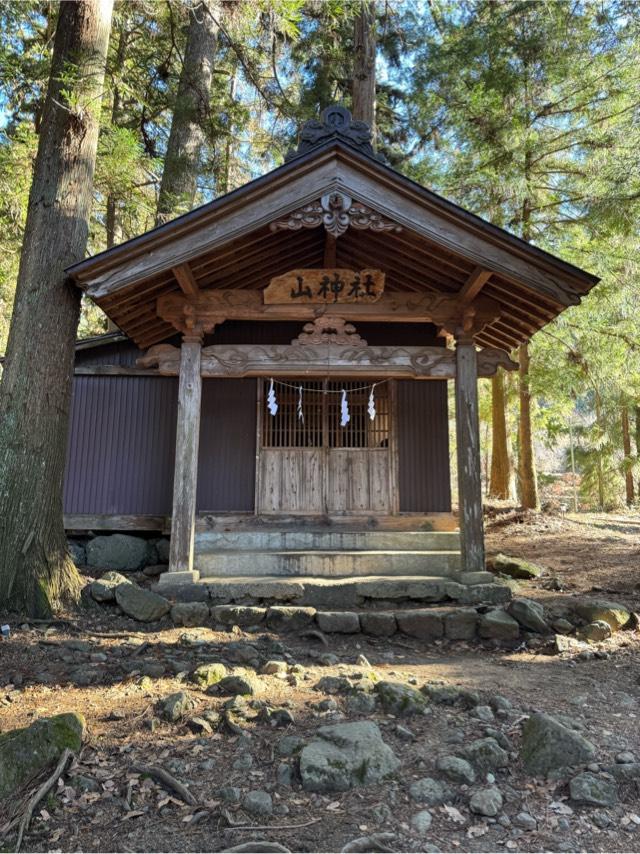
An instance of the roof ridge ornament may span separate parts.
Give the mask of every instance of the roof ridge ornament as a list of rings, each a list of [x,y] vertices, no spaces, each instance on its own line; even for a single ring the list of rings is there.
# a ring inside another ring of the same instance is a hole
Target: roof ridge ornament
[[[320,115],[320,119],[311,119],[304,123],[300,132],[298,146],[287,153],[284,161],[288,161],[334,139],[344,142],[363,153],[371,157],[376,157],[372,144],[372,134],[370,126],[362,121],[353,120],[351,112],[345,107],[338,105],[332,105],[323,109]]]
[[[307,204],[291,212],[286,219],[275,221],[270,224],[270,231],[287,230],[299,230],[303,228],[314,228],[322,225],[331,236],[338,237],[345,233],[350,226],[358,230],[371,230],[377,232],[388,231],[398,233],[403,229],[399,224],[393,222],[362,203],[353,201],[352,197],[339,191],[333,191],[324,195],[320,199]]]

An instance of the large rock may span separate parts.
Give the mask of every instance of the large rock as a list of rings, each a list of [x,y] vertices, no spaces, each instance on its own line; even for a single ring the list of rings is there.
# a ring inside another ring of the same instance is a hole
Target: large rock
[[[115,597],[118,604],[127,615],[141,622],[151,622],[159,619],[168,613],[171,607],[169,601],[155,592],[141,588],[131,583],[127,583],[116,586]]]
[[[518,622],[503,610],[496,609],[485,614],[481,615],[479,622],[479,634],[481,638],[490,639],[508,640],[517,639],[520,631]]]
[[[187,627],[194,627],[207,625],[209,618],[209,606],[204,602],[181,602],[173,605],[171,609],[171,619],[175,625]]]
[[[524,723],[522,731],[521,758],[527,773],[538,776],[544,776],[567,767],[584,764],[592,761],[595,755],[595,747],[577,732],[565,726],[549,715],[539,713],[533,715]]]
[[[571,779],[569,785],[570,795],[572,800],[580,803],[604,807],[613,806],[618,800],[617,786],[615,782],[589,772],[584,772]]]
[[[240,627],[244,627],[257,625],[263,621],[267,612],[265,608],[251,606],[235,605],[219,605],[211,608],[211,616],[218,622],[228,626],[236,625]]]
[[[102,603],[109,603],[115,601],[115,592],[117,587],[121,584],[127,584],[131,583],[129,579],[123,575],[115,571],[108,571],[98,579],[92,582],[89,589],[92,597],[95,601]]]
[[[69,554],[75,565],[81,567],[86,565],[86,550],[85,546],[82,542],[74,540],[67,540],[67,547]]]
[[[502,574],[515,579],[532,579],[537,578],[544,574],[544,569],[537,565],[521,558],[509,556],[502,554],[498,554],[488,561],[488,565],[497,573]]]
[[[327,633],[334,633],[351,634],[360,632],[360,621],[357,613],[346,611],[318,611],[316,615],[316,622],[320,630]]]
[[[16,792],[25,784],[42,771],[57,762],[66,747],[77,753],[80,749],[86,723],[82,715],[74,713],[63,713],[50,718],[39,719],[29,727],[10,731],[0,734],[0,799],[5,798]]]
[[[544,610],[543,606],[532,600],[525,598],[514,598],[509,605],[507,609],[509,614],[523,627],[532,631],[544,634],[548,633],[550,630],[548,625],[544,618]]]
[[[434,609],[414,609],[416,610],[396,611],[396,618],[399,630],[407,635],[425,640],[432,640],[444,637],[444,630],[443,617],[442,613]]]
[[[467,761],[461,758],[454,756],[443,756],[438,761],[436,766],[441,775],[451,782],[471,785],[475,782],[476,774],[471,764]]]
[[[268,628],[274,631],[298,631],[303,629],[311,624],[316,614],[316,609],[312,607],[296,606],[273,606],[268,609],[266,617]]]
[[[303,788],[308,791],[321,792],[333,792],[346,791],[355,787],[375,784],[396,771],[401,763],[391,749],[383,740],[378,725],[369,721],[361,721],[319,728],[314,740],[305,745],[300,756],[300,772]]]
[[[86,548],[87,566],[94,568],[124,570],[135,570],[143,568],[145,565],[157,563],[157,553],[154,545],[149,541],[140,537],[122,534],[112,534],[114,535],[98,536],[88,542]]]
[[[194,705],[193,701],[189,695],[185,692],[177,692],[168,696],[160,701],[160,711],[163,717],[168,721],[174,723],[181,719]]]
[[[427,703],[425,696],[418,690],[408,685],[399,682],[381,681],[376,684],[374,689],[378,696],[382,707],[386,712],[400,716],[407,716],[424,713]]]
[[[609,624],[613,633],[626,626],[630,621],[632,616],[631,611],[623,605],[619,603],[603,600],[593,600],[593,601],[578,603],[575,607],[575,611],[578,616],[587,623],[591,623],[597,621],[603,621]]]

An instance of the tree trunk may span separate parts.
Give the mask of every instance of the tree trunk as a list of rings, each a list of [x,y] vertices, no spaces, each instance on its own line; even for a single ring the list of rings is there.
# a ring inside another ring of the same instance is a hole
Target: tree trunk
[[[511,468],[506,421],[506,401],[504,377],[504,373],[500,367],[492,379],[492,447],[489,489],[489,496],[507,501],[510,497]]]
[[[352,114],[354,119],[365,122],[370,126],[372,133],[372,139],[375,139],[376,83],[376,43],[375,20],[375,3],[370,0],[365,0],[361,5],[360,11],[355,19],[354,28],[354,67],[352,83]]]
[[[525,509],[539,509],[539,501],[535,460],[533,449],[531,421],[531,397],[529,383],[529,358],[528,344],[522,344],[519,348],[519,400],[520,404],[519,423],[519,450],[518,469],[521,504]]]
[[[633,506],[635,498],[632,465],[633,464],[631,446],[631,441],[628,406],[622,404],[621,411],[621,418],[624,458],[625,491],[626,495],[626,502],[629,507]]]
[[[191,17],[170,132],[165,158],[157,211],[157,225],[193,208],[195,202],[200,161],[205,141],[204,125],[209,115],[213,68],[218,32],[216,20],[219,10],[214,0],[204,0],[190,10]]]
[[[640,406],[636,406],[634,409],[634,417],[636,453],[636,457],[640,459]],[[640,495],[640,477],[639,479],[637,489]]]
[[[68,283],[63,269],[83,258],[87,241],[103,82],[113,0],[79,0],[60,4],[50,74],[29,201],[21,259],[0,396],[0,601],[3,607],[32,615],[47,614],[54,608],[78,597],[81,582],[67,551],[63,520],[62,495],[76,331],[79,317],[80,293]]]

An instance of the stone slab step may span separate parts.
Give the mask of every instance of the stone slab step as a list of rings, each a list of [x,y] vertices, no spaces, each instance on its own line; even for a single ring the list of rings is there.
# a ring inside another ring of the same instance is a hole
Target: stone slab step
[[[246,530],[242,531],[213,531],[196,534],[195,541],[196,554],[204,554],[212,552],[238,550],[261,551],[398,551],[458,551],[460,547],[459,532],[401,531],[329,531],[297,530],[291,531],[261,530]]]
[[[357,607],[384,608],[390,605],[453,602],[463,605],[488,604],[492,605],[508,602],[511,597],[510,588],[491,579],[474,579],[484,583],[462,584],[468,574],[463,573],[451,578],[420,576],[404,576],[390,577],[372,576],[353,579],[320,578],[316,577],[290,578],[280,576],[258,577],[207,578],[193,584],[180,586],[174,589],[170,588],[168,575],[160,576],[159,591],[180,601],[208,601],[219,604],[271,605],[275,604],[296,605],[342,609]]]
[[[279,576],[353,577],[377,575],[396,576],[401,575],[450,576],[460,571],[460,553],[454,550],[430,551],[348,551],[344,550],[328,551],[233,551],[227,552],[195,553],[194,568],[200,572],[201,578],[225,576]]]

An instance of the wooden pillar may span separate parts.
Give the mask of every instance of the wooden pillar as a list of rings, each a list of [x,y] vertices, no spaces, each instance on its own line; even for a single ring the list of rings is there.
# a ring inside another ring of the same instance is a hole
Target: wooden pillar
[[[185,339],[181,346],[173,497],[169,567],[169,572],[159,576],[163,585],[196,581],[199,574],[193,570],[199,437],[202,381],[201,374],[201,342]]]
[[[456,368],[455,387],[459,513],[460,519],[462,567],[465,572],[485,571],[485,555],[482,498],[477,376],[478,378],[477,354],[473,340],[460,334],[456,339]]]

